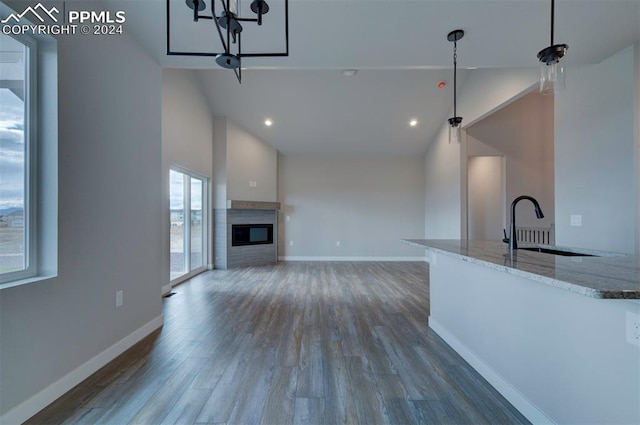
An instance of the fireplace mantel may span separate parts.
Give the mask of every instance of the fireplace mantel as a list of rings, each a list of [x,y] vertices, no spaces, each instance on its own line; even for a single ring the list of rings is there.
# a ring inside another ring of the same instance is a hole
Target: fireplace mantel
[[[227,209],[234,209],[257,210],[280,210],[280,202],[273,202],[251,201],[231,200],[227,200]]]

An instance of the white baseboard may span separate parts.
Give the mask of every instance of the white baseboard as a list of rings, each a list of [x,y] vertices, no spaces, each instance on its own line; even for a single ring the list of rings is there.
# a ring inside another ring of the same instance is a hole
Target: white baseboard
[[[161,291],[161,295],[164,296],[171,292],[172,288],[172,286],[171,284],[167,284],[167,285],[162,286]]]
[[[534,424],[556,424],[549,417],[522,394],[496,371],[482,360],[476,353],[471,350],[452,334],[443,326],[431,316],[429,316],[429,327],[434,331],[463,358],[482,376],[525,417]]]
[[[310,256],[279,256],[278,261],[318,261],[322,262],[337,261],[369,262],[381,262],[385,261],[392,262],[426,262],[426,257],[342,257],[344,256],[336,257]]]
[[[12,425],[17,424],[21,424],[77,385],[145,337],[163,325],[163,315],[160,315],[86,362],[60,379],[12,409],[0,417],[0,424]]]

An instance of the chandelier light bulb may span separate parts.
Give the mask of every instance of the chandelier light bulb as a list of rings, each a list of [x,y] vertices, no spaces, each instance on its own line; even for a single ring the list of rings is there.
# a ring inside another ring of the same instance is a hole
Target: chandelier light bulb
[[[228,0],[228,8],[229,12],[236,16],[238,16],[238,2],[235,0]]]

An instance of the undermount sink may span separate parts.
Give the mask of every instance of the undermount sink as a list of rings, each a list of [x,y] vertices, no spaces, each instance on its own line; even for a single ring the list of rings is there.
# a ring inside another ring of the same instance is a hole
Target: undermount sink
[[[557,249],[545,247],[524,247],[517,249],[530,251],[550,254],[563,256],[582,257],[597,257],[597,255],[583,253],[568,251]]]

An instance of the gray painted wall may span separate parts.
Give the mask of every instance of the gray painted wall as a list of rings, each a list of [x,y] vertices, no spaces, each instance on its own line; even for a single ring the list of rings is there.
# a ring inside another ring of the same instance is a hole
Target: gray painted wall
[[[523,226],[549,227],[554,221],[554,96],[542,96],[535,90],[474,124],[467,129],[467,147],[468,156],[477,155],[481,150],[480,141],[499,152],[505,157],[506,169],[506,201],[503,205],[508,226],[511,202],[519,195],[531,195],[539,201],[545,215],[544,219],[538,220],[530,203],[526,201],[520,203],[517,208],[517,224]],[[493,239],[501,239],[500,233]]]
[[[214,208],[227,208],[227,200],[236,200],[274,202],[277,200],[277,151],[269,145],[226,118],[215,116],[213,123],[213,158],[214,188],[213,192],[214,200],[213,204]],[[252,187],[249,182],[255,182],[256,186]]]
[[[556,97],[555,159],[556,163],[556,244],[562,245],[631,253],[635,253],[635,237],[637,230],[636,199],[634,177],[634,49],[630,47],[595,65],[577,67],[571,71],[566,90]],[[570,217],[573,213],[582,215],[582,227],[570,227]]]
[[[466,141],[459,145],[448,141],[448,124],[444,121],[442,130],[431,143],[424,158],[425,168],[425,238],[459,238],[466,234]],[[458,112],[464,119],[463,126],[469,126],[509,103],[532,86],[538,77],[537,69],[486,69],[488,70],[473,70],[458,92]]]
[[[259,139],[234,123],[227,120],[227,200],[239,200],[273,202],[277,201],[277,151],[265,142]],[[249,186],[251,181],[256,182],[256,187]]]
[[[169,174],[170,166],[179,166],[211,179],[213,172],[212,156],[213,152],[213,118],[193,70],[163,69],[162,74],[162,147],[163,221],[163,256],[162,281],[164,286],[169,283],[169,242],[170,238],[169,185]],[[208,222],[211,223],[211,215]]]
[[[208,177],[212,175],[212,161],[213,119],[205,98],[192,70],[163,69],[162,74],[163,90],[162,103],[163,159],[163,163],[178,165]]]
[[[438,136],[431,144],[424,158],[425,182],[425,214],[424,218],[425,238],[430,239],[455,239],[460,238],[462,233],[461,224],[461,187],[462,181],[461,176],[462,168],[460,163],[461,159],[461,145],[448,143],[448,127],[443,127]]]
[[[504,158],[500,156],[475,156],[468,159],[468,231],[469,239],[486,240],[501,239],[502,231],[505,227],[504,203]]]
[[[0,291],[0,331],[2,338],[0,349],[0,414],[4,414],[162,314],[160,292],[162,261],[162,238],[161,95],[161,73],[159,67],[127,35],[113,37],[101,36],[68,36],[59,38],[59,148],[58,277]],[[114,293],[118,290],[124,290],[124,306],[116,310]],[[80,5],[67,2],[68,8]]]
[[[283,209],[280,214],[279,256],[292,257],[423,257],[423,251],[401,244],[400,239],[417,237],[424,232],[424,202],[423,163],[420,158],[332,157],[303,156],[299,157],[279,157],[279,196]],[[336,246],[337,241],[341,241],[341,247]]]

